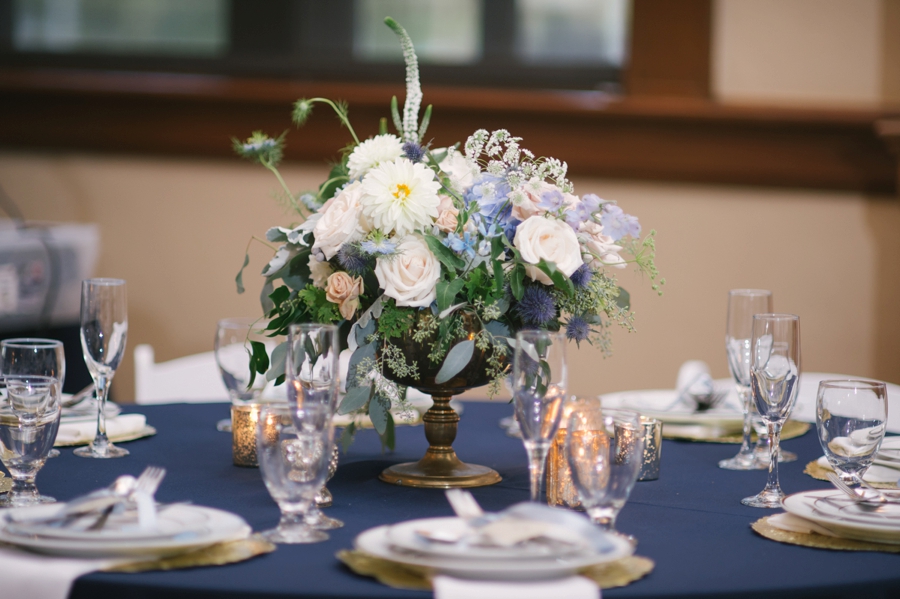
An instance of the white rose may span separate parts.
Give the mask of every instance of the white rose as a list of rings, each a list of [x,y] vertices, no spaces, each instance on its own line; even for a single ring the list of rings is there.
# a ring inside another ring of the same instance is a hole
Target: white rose
[[[451,147],[447,149],[447,155],[441,162],[439,166],[442,171],[447,174],[450,179],[452,187],[459,192],[463,192],[473,185],[475,178],[478,174],[479,170],[477,166],[469,162],[463,154]],[[439,152],[442,150],[438,149],[433,152]]]
[[[314,255],[310,255],[308,262],[310,273],[311,282],[316,287],[324,289],[326,286],[328,277],[332,274],[333,270],[328,261],[319,261]]]
[[[611,237],[603,234],[601,225],[591,220],[581,223],[577,237],[581,242],[588,257],[586,262],[596,270],[606,266],[618,268],[625,268],[626,262],[618,253],[623,247],[616,245]]]
[[[583,263],[579,242],[572,228],[564,222],[559,220],[540,216],[532,216],[518,226],[514,239],[514,245],[519,251],[523,260],[527,263],[526,272],[531,279],[550,286],[553,282],[545,273],[535,266],[542,259],[548,262],[555,262],[557,269],[570,277]]]
[[[320,249],[328,260],[333,257],[344,243],[358,239],[364,234],[360,222],[360,218],[362,211],[360,200],[362,193],[361,183],[356,182],[347,186],[324,206],[320,218],[316,221],[313,231],[315,239],[312,250]]]
[[[386,296],[395,299],[397,306],[423,307],[430,305],[436,296],[436,284],[440,278],[440,264],[422,239],[412,234],[400,239],[397,249],[398,255],[377,258],[375,269],[377,279]]]

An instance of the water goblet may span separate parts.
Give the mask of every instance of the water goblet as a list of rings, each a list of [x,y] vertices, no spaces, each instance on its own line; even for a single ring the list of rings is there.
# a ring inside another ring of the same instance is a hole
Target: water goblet
[[[0,380],[0,458],[13,479],[12,489],[0,501],[0,507],[15,507],[56,502],[53,498],[39,494],[35,484],[35,477],[44,464],[56,438],[60,415],[60,382],[53,377],[30,375],[3,375]]]
[[[752,316],[759,313],[772,313],[772,291],[755,289],[736,289],[729,292],[726,331],[726,349],[729,367],[736,384],[737,393],[742,405],[744,423],[742,444],[738,454],[731,458],[719,462],[719,468],[735,470],[747,470],[762,469],[767,467],[755,459],[754,448],[752,443],[753,419],[754,413],[751,401],[750,377]]]
[[[214,345],[214,355],[232,404],[243,405],[258,400],[267,382],[265,377],[256,375],[251,386],[250,354],[250,341],[262,342],[266,347],[270,356],[276,342],[264,333],[267,322],[258,318],[248,317],[236,317],[218,320]],[[217,429],[223,432],[231,432],[231,419],[227,418],[217,422]]]
[[[289,403],[300,407],[311,404],[325,405],[333,415],[337,405],[338,390],[340,385],[340,349],[337,326],[328,324],[304,323],[289,326],[289,331],[285,370]],[[307,523],[319,530],[329,530],[345,526],[342,521],[325,515],[318,507],[318,501],[313,503],[307,514]],[[325,488],[324,482],[316,497],[327,504],[332,498],[330,492]],[[336,469],[337,448],[335,447],[332,454]]]
[[[0,341],[0,374],[49,376],[57,379],[62,390],[65,381],[66,363],[63,343],[59,340],[38,338],[13,338]],[[56,449],[51,449],[47,457],[58,457],[61,453]]]
[[[770,451],[768,479],[764,490],[755,496],[744,498],[741,503],[752,507],[780,508],[785,495],[779,486],[778,471],[781,428],[788,417],[796,401],[800,371],[800,325],[798,316],[787,314],[758,314],[753,316],[753,326],[751,340],[751,389],[756,408],[767,427]]]
[[[819,440],[829,464],[844,482],[858,484],[868,468],[873,462],[885,435],[887,420],[887,391],[884,383],[858,380],[826,380],[819,383],[816,404],[816,422]]]
[[[515,412],[529,461],[530,487],[530,500],[536,502],[540,500],[548,452],[559,427],[567,389],[566,340],[564,334],[538,330],[528,330],[517,333],[515,344],[512,384]]]
[[[571,409],[566,427],[565,453],[575,488],[582,506],[595,524],[609,532],[616,532],[615,523],[619,512],[625,504],[636,481],[642,464],[643,448],[643,435],[639,413],[633,411],[602,409],[599,399],[576,399],[567,409]]]
[[[276,528],[260,533],[271,542],[292,544],[320,542],[329,539],[328,534],[313,527],[306,517],[313,504],[317,493],[324,483],[332,453],[333,441],[332,410],[327,406],[320,404],[309,404],[302,406],[269,404],[262,407],[258,424],[257,449],[259,466],[266,487],[282,513]]]
[[[98,406],[97,433],[89,446],[76,449],[73,454],[81,457],[94,458],[114,458],[128,456],[128,450],[113,445],[107,438],[105,408],[111,382],[124,354],[128,327],[126,285],[125,280],[100,278],[82,281],[80,338],[85,361],[94,382]]]

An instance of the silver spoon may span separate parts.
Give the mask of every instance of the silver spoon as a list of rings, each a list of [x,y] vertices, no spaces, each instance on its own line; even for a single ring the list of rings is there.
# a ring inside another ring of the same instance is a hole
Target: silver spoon
[[[93,383],[92,383],[71,397],[60,402],[60,405],[64,408],[70,408],[81,403],[83,401],[93,395],[95,387]]]

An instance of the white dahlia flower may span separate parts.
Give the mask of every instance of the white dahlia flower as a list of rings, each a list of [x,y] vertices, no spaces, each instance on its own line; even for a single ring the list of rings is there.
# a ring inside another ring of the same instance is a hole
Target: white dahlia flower
[[[351,180],[363,176],[370,170],[383,163],[392,161],[404,155],[401,139],[391,134],[382,134],[362,142],[353,150],[348,159],[349,176]]]
[[[394,161],[385,163],[370,171],[362,181],[363,195],[361,202],[363,214],[370,219],[374,227],[386,234],[394,232],[400,237],[421,230],[434,224],[438,214],[440,183],[435,180],[434,172],[422,164],[414,163],[403,157]]]

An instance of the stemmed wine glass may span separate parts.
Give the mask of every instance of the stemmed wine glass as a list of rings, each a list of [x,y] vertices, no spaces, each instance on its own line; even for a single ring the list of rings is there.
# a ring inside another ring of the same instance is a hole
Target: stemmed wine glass
[[[13,479],[12,489],[0,501],[0,507],[14,507],[56,502],[53,498],[39,494],[35,484],[35,477],[44,464],[48,454],[55,441],[60,419],[60,394],[61,386],[57,378],[29,375],[3,375],[0,380],[0,458]]]
[[[751,404],[751,388],[750,377],[752,318],[755,314],[772,312],[772,291],[755,289],[737,289],[729,291],[726,333],[726,345],[729,367],[736,384],[737,392],[741,402],[743,413],[743,440],[739,453],[733,457],[719,462],[719,468],[735,470],[748,470],[761,469],[765,467],[756,460],[751,437],[753,429],[753,408]]]
[[[338,339],[338,329],[336,325],[312,323],[290,325],[289,330],[285,369],[289,403],[299,408],[309,405],[320,405],[325,407],[333,416],[337,406],[338,391],[340,384],[339,369],[340,347]],[[307,523],[318,530],[329,530],[345,526],[342,521],[327,516],[317,507],[315,500],[306,514]],[[325,494],[324,481],[318,494]],[[330,454],[330,460],[337,448],[332,447]]]
[[[512,385],[515,411],[528,457],[529,463],[531,501],[539,502],[548,451],[559,427],[567,390],[566,340],[564,334],[538,330],[519,331],[516,337],[515,344]]]
[[[225,386],[232,404],[240,405],[249,403],[259,398],[267,382],[264,376],[255,377],[254,382],[250,386],[251,373],[249,365],[250,361],[250,341],[257,341],[266,345],[269,356],[275,344],[274,340],[266,336],[264,331],[268,321],[250,317],[223,318],[217,324],[214,346],[214,354]],[[231,432],[231,419],[227,418],[217,422],[217,429],[223,432]]]
[[[260,470],[266,487],[280,509],[281,517],[277,527],[260,534],[271,542],[292,544],[320,542],[329,539],[328,534],[313,527],[306,516],[314,503],[315,495],[324,483],[333,447],[332,411],[327,405],[311,403],[300,406],[273,403],[262,406],[258,422],[257,451]]]
[[[567,422],[565,448],[566,457],[581,504],[593,522],[608,532],[615,532],[615,523],[619,512],[625,504],[636,481],[642,463],[643,439],[639,413],[626,410],[603,410],[598,399],[577,399],[569,406],[572,410]]]
[[[60,389],[64,386],[66,370],[66,363],[63,343],[59,340],[38,338],[12,338],[0,341],[0,373],[8,375],[35,375],[52,377],[58,380]],[[59,450],[51,448],[47,457],[59,457]]]
[[[816,405],[816,421],[819,440],[829,463],[841,479],[848,483],[859,483],[876,456],[885,435],[888,409],[885,383],[856,380],[826,380],[819,383]]]
[[[757,495],[743,499],[741,503],[752,507],[781,508],[784,494],[779,485],[778,472],[781,427],[787,419],[796,401],[800,371],[800,325],[798,316],[789,314],[758,314],[753,317],[750,370],[752,395],[756,408],[767,427],[770,451],[768,480],[764,490]]]
[[[73,453],[81,457],[96,458],[114,458],[128,456],[128,450],[113,445],[107,438],[105,408],[111,382],[124,354],[128,327],[127,311],[126,282],[120,279],[99,278],[82,281],[80,334],[83,353],[88,369],[94,381],[98,406],[97,433],[90,445],[76,449]]]

